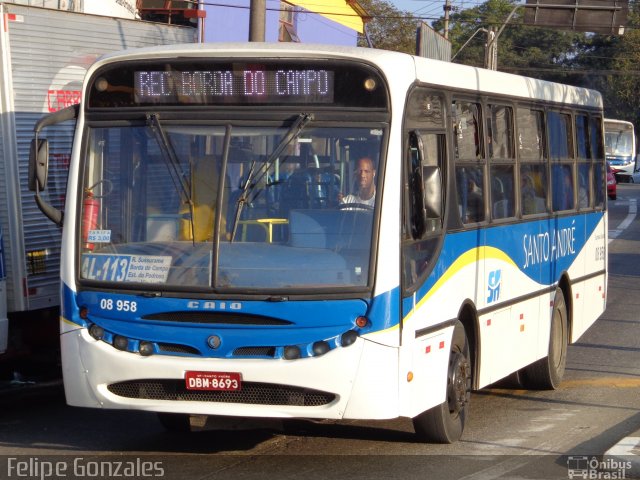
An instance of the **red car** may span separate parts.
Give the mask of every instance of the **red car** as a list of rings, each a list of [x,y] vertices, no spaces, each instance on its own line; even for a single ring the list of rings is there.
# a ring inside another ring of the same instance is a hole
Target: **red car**
[[[610,200],[616,200],[617,196],[617,184],[613,169],[611,167],[607,161],[606,168],[607,166],[607,193]]]

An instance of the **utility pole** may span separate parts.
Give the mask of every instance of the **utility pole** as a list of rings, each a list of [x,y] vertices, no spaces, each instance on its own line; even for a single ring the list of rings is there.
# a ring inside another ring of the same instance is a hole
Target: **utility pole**
[[[249,42],[264,42],[265,40],[266,7],[266,0],[251,0],[250,5],[250,14],[249,37]]]
[[[495,27],[491,26],[487,31],[487,38],[485,50],[485,55],[484,68],[491,70],[497,70],[497,37]]]
[[[516,5],[510,13],[499,30],[496,32],[496,27],[489,27],[487,34],[487,41],[485,51],[485,68],[492,70],[497,70],[497,63],[498,53],[497,42],[499,37],[516,12],[522,5]]]
[[[443,6],[444,14],[444,39],[448,39],[449,24],[451,7],[450,0],[445,0],[445,5]]]

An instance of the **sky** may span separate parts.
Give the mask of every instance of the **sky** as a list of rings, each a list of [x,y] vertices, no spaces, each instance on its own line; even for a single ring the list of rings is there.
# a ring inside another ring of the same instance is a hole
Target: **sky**
[[[440,18],[443,14],[443,7],[445,4],[445,0],[386,0],[400,10],[409,12],[416,16],[422,16],[432,18]],[[480,4],[484,3],[484,0],[450,0],[451,7],[462,9],[472,8]]]

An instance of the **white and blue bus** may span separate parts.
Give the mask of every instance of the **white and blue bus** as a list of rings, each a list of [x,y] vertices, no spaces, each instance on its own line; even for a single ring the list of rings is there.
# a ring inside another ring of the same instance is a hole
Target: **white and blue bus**
[[[192,415],[342,419],[412,418],[417,436],[424,441],[453,442],[462,435],[471,393],[515,373],[528,388],[554,389],[564,374],[568,344],[577,340],[605,309],[607,281],[607,220],[605,196],[602,100],[596,91],[379,50],[300,45],[246,43],[163,47],[122,52],[99,59],[87,73],[81,104],[43,119],[35,126],[30,181],[42,210],[63,229],[61,345],[67,403],[75,406],[156,411],[167,428],[186,428]],[[45,189],[49,126],[77,118],[64,215],[50,206]]]
[[[613,170],[617,180],[625,182],[632,181],[634,173],[636,169],[636,138],[634,125],[628,121],[604,118],[605,140],[605,157]]]

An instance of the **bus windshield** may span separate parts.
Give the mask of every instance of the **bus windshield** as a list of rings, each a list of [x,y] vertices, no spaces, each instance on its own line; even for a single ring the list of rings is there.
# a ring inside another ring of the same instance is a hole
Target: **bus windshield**
[[[377,171],[385,125],[349,127],[314,126],[312,120],[303,114],[289,126],[216,125],[191,124],[163,121],[152,113],[145,124],[93,126],[88,133],[82,190],[83,194],[80,235],[80,279],[162,289],[181,287],[212,289],[254,289],[261,292],[282,289],[324,289],[368,286],[373,224],[376,207]]]
[[[605,146],[607,155],[627,157],[633,156],[633,131],[624,127],[619,127],[610,130],[608,127],[605,133]]]

